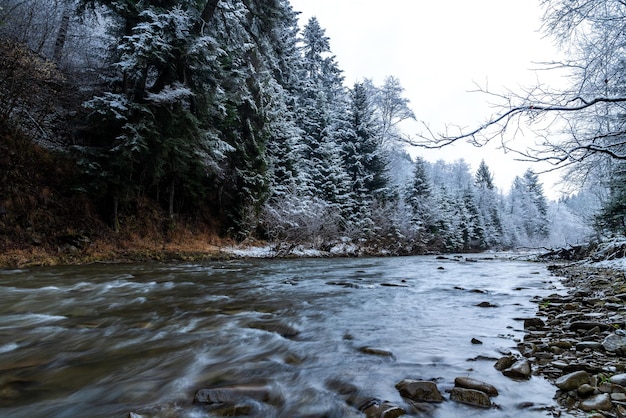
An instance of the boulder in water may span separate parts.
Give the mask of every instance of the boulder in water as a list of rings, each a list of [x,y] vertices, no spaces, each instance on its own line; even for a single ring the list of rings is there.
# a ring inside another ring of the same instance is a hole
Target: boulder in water
[[[450,399],[454,401],[474,406],[485,408],[490,408],[492,405],[489,396],[485,393],[481,391],[473,389],[469,389],[458,387],[454,387],[450,392]]]
[[[433,402],[438,403],[443,402],[444,399],[435,383],[430,381],[424,381],[408,379],[405,379],[395,385],[396,389],[399,391],[400,395],[411,400],[416,401]]]
[[[197,390],[194,396],[194,403],[214,404],[221,403],[230,403],[234,404],[244,400],[249,399],[261,402],[271,402],[276,396],[272,391],[270,387],[263,385],[258,386],[252,385],[244,385],[240,386],[236,386],[201,389]]]
[[[513,365],[506,369],[502,371],[504,375],[513,379],[526,380],[530,378],[532,371],[530,363],[527,359],[523,358],[524,359],[517,360]]]
[[[489,396],[498,396],[498,392],[496,388],[492,385],[469,377],[457,377],[455,380],[455,386],[461,388],[478,390],[485,393]]]

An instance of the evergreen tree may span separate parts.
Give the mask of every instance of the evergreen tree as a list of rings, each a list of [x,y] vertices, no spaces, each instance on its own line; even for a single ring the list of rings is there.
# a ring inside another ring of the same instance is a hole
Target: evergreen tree
[[[503,229],[498,196],[493,183],[493,176],[490,171],[484,160],[482,159],[475,176],[476,192],[476,202],[479,213],[480,221],[484,228],[485,245],[489,248],[495,248],[504,244],[503,239]]]
[[[413,233],[417,241],[419,241],[422,247],[426,247],[427,243],[431,238],[432,234],[436,233],[435,224],[436,216],[434,212],[431,181],[428,174],[427,162],[421,157],[417,157],[414,163],[413,176],[409,183],[405,193],[405,200],[410,209],[410,220],[413,227]]]
[[[490,171],[483,158],[480,163],[480,164],[475,176],[475,182],[479,188],[485,188],[490,190],[494,190],[493,177]]]
[[[303,131],[303,141],[301,152],[302,171],[308,193],[312,196],[318,196],[343,210],[352,206],[351,189],[347,172],[343,163],[340,141],[352,134],[347,125],[347,99],[341,72],[330,52],[329,40],[316,18],[311,18],[303,30],[303,67],[304,76],[298,100],[298,125]]]
[[[522,177],[516,177],[509,195],[510,215],[510,224],[515,233],[514,239],[516,244],[521,245],[534,245],[541,241],[546,239],[549,235],[549,221],[547,217],[547,203],[543,191],[543,186],[539,183],[538,176],[532,170],[528,169]]]
[[[352,190],[361,201],[376,198],[382,198],[388,185],[387,168],[387,163],[381,148],[379,130],[374,117],[374,108],[371,97],[363,83],[355,83],[351,93],[351,107],[350,116],[351,128],[350,133],[355,132],[343,142],[345,164],[352,183]]]

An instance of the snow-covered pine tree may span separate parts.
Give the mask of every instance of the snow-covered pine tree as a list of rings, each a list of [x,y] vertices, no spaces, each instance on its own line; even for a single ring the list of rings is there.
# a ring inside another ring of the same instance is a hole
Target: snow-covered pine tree
[[[301,170],[305,181],[307,193],[311,196],[320,197],[343,212],[352,206],[352,200],[350,182],[341,155],[341,141],[348,135],[352,134],[347,123],[347,97],[341,72],[331,53],[329,40],[316,18],[311,18],[304,28],[302,41],[303,61],[303,70],[302,87],[298,99],[298,125],[303,131]]]
[[[475,176],[476,200],[480,221],[484,228],[484,237],[486,248],[497,248],[504,246],[503,237],[503,232],[500,201],[497,190],[494,185],[493,175],[483,159],[481,162]]]

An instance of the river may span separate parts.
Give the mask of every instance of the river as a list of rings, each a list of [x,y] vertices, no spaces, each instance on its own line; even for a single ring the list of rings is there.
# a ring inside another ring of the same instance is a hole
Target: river
[[[554,406],[555,387],[539,376],[522,382],[506,378],[492,366],[505,350],[515,349],[516,340],[523,339],[523,324],[518,318],[534,316],[537,307],[532,297],[564,292],[559,282],[541,264],[478,256],[471,262],[459,257],[424,256],[397,258],[243,260],[189,264],[107,264],[0,271],[0,417],[127,417],[131,411],[146,416],[175,417],[211,417],[209,410],[191,403],[196,389],[230,385],[268,385],[281,401],[256,405],[250,414],[265,417],[324,417],[361,416],[336,390],[337,381],[356,386],[361,396],[381,398],[410,410],[394,386],[404,378],[436,381],[445,398],[456,376],[467,376],[494,384],[501,394],[492,400],[500,407],[484,410],[448,401],[435,406],[428,417],[546,417]],[[393,356],[362,353],[362,346],[388,350]],[[475,306],[485,300],[496,306],[488,308]],[[482,341],[473,345],[472,338]]]

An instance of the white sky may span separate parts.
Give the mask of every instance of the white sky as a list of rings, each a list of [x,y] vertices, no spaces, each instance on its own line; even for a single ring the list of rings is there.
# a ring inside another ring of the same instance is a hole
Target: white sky
[[[331,47],[344,74],[348,86],[365,78],[371,78],[379,86],[387,75],[398,77],[404,89],[418,120],[427,122],[433,131],[442,132],[448,124],[470,127],[476,127],[497,110],[489,106],[487,95],[472,92],[478,84],[484,87],[487,83],[491,91],[502,92],[507,89],[517,91],[522,86],[535,85],[538,79],[544,80],[549,74],[532,70],[539,67],[536,63],[556,60],[557,53],[552,41],[539,33],[541,12],[537,0],[385,0],[290,0],[294,10],[301,12],[300,21],[302,27],[311,16],[316,16],[330,39]],[[442,158],[449,161],[464,158],[475,170],[483,157],[493,173],[498,187],[508,192],[514,176],[523,174],[529,164],[513,161],[513,154],[505,154],[494,146],[476,148],[466,144],[455,145],[440,151],[417,149],[409,151],[432,161]],[[547,196],[556,198],[555,174],[541,176]],[[533,141],[533,138],[519,138],[519,141]],[[412,135],[411,126],[405,133]],[[414,133],[422,129],[415,125]],[[541,167],[532,167],[537,172]]]

